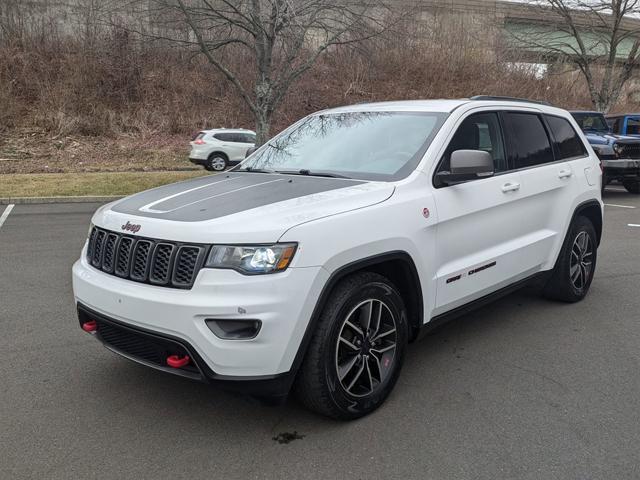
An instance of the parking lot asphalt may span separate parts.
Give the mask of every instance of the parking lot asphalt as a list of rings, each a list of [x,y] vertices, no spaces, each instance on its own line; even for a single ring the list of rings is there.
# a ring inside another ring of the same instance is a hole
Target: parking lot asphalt
[[[526,289],[452,322],[411,346],[400,380],[386,404],[374,414],[353,423],[335,422],[310,413],[292,400],[273,408],[196,383],[142,367],[112,354],[79,329],[71,289],[70,270],[82,247],[95,204],[45,205],[15,205],[0,230],[0,479],[138,479],[215,478],[385,479],[406,478],[439,479],[638,479],[640,473],[640,228],[628,225],[640,225],[640,198],[613,187],[605,196],[606,213],[604,238],[599,253],[597,272],[589,296],[579,304],[569,305],[545,301]],[[297,431],[298,440],[279,444],[273,437]]]

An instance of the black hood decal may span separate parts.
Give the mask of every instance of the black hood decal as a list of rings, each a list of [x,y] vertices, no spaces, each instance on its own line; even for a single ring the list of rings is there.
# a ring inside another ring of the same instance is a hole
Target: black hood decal
[[[111,210],[122,214],[189,222],[210,220],[274,203],[304,196],[361,184],[366,182],[354,180],[321,177],[252,173],[228,173],[208,176],[165,186],[139,193],[114,204]]]

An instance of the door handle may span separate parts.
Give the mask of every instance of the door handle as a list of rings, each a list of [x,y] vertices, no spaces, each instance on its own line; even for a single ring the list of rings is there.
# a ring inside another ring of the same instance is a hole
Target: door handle
[[[520,184],[515,182],[509,182],[504,184],[501,188],[503,193],[507,193],[513,191],[518,191],[520,188]]]
[[[572,177],[572,171],[568,169],[563,169],[558,172],[558,176],[560,179]]]

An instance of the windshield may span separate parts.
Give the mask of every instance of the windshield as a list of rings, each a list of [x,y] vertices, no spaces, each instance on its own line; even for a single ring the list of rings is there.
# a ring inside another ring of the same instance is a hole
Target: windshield
[[[573,113],[572,115],[582,130],[592,130],[597,131],[608,132],[609,128],[607,124],[604,116],[600,114],[586,113]]]
[[[443,113],[385,112],[350,112],[343,113],[312,115],[277,136],[245,160],[235,171],[271,171],[311,175],[323,175],[372,180],[395,180],[405,177],[416,167],[447,115]]]

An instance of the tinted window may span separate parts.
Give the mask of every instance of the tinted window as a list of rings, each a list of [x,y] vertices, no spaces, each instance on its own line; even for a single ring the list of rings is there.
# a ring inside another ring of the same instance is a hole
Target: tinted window
[[[551,145],[544,126],[540,117],[535,114],[508,112],[504,115],[509,128],[509,132],[510,158],[515,169],[534,166],[554,161]]]
[[[615,118],[609,119],[606,120],[614,133],[619,133],[621,130],[622,119],[619,117]]]
[[[449,171],[450,167],[450,158],[452,153],[457,150],[482,150],[491,154],[494,162],[494,168],[496,172],[503,171],[507,169],[501,129],[497,113],[479,113],[471,115],[465,119],[455,133],[441,161],[438,171]]]
[[[547,121],[555,141],[556,148],[559,155],[559,159],[563,159],[575,157],[580,157],[586,155],[586,149],[571,124],[564,118],[552,116],[546,116]]]
[[[233,142],[235,141],[233,133],[216,133],[213,137],[221,141],[228,142]]]
[[[239,139],[238,141],[242,143],[247,143],[254,144],[255,142],[255,135],[251,134],[243,133],[241,133],[237,135],[239,135]]]
[[[640,118],[636,117],[628,117],[627,121],[627,125],[626,134],[636,135],[640,134]]]

